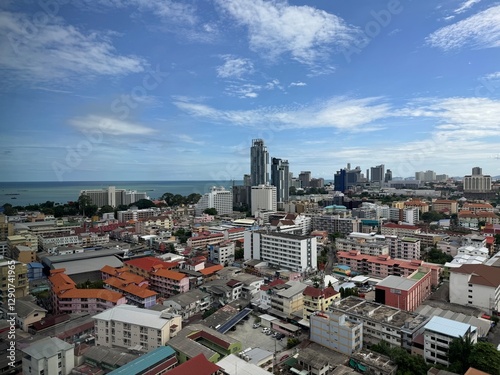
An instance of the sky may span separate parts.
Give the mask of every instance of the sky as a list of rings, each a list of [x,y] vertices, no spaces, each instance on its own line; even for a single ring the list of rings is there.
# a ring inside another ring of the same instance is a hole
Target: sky
[[[2,0],[0,4],[0,181],[241,180],[250,170],[250,147],[253,139],[263,139],[271,156],[288,160],[295,177],[302,171],[311,171],[313,178],[333,179],[335,172],[349,163],[364,170],[383,163],[396,176],[407,177],[426,170],[457,177],[471,173],[472,167],[481,166],[484,174],[500,175],[500,2],[483,0],[412,1],[408,0],[250,0]]]

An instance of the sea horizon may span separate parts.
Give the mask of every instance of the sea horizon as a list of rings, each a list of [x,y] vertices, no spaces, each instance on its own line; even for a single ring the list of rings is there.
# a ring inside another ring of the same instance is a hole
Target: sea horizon
[[[98,180],[94,181],[20,181],[0,182],[0,207],[7,203],[16,206],[25,206],[43,203],[50,201],[61,204],[77,200],[81,190],[90,190],[107,188],[109,186],[114,186],[119,189],[134,190],[141,192],[146,192],[150,199],[158,199],[165,193],[179,194],[185,196],[194,193],[203,194],[209,191],[212,186],[222,186],[228,189],[234,184],[238,185],[242,184],[243,180],[136,180]]]

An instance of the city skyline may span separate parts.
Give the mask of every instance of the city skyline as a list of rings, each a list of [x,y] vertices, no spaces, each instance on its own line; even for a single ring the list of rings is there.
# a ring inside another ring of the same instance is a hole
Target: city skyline
[[[486,175],[500,176],[500,69],[500,5],[480,0],[451,0],[443,4],[397,0],[364,2],[357,4],[315,1],[211,0],[203,2],[124,0],[75,0],[63,2],[7,2],[0,4],[0,126],[0,181],[98,181],[239,180],[251,172],[249,155],[253,139],[264,139],[269,158],[288,160],[290,172],[311,171],[311,177],[333,181],[336,171],[351,163],[364,171],[382,164],[396,177],[412,177],[416,172],[430,170],[451,176],[466,176],[478,165]]]

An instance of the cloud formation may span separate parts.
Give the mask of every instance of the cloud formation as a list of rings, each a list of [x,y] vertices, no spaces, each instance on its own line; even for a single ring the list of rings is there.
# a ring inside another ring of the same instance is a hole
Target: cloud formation
[[[478,49],[500,47],[500,5],[489,8],[474,15],[450,25],[441,28],[429,35],[426,39],[426,43],[431,46],[447,51],[468,47]]]

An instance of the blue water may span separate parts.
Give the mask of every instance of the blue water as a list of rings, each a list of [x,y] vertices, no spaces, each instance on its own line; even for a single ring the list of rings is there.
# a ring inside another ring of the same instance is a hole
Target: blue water
[[[166,192],[186,196],[192,193],[204,194],[209,191],[212,186],[222,186],[229,190],[233,182],[231,181],[104,181],[66,181],[64,182],[0,182],[0,206],[8,203],[14,206],[23,206],[51,201],[62,204],[77,200],[81,190],[96,189],[102,189],[110,186],[114,186],[118,189],[136,190],[139,192],[146,192],[151,199],[159,198]],[[243,181],[234,181],[234,184],[241,185]]]

